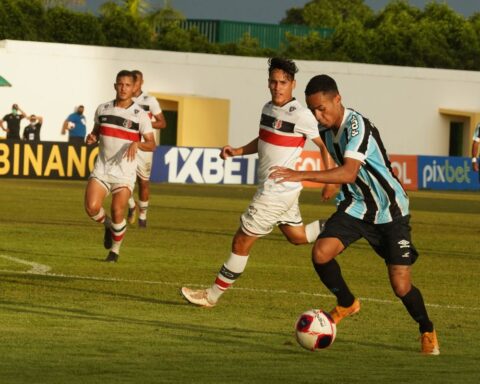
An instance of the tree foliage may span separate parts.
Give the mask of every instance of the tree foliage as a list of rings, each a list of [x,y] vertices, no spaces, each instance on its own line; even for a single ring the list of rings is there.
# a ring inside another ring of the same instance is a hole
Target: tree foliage
[[[480,70],[480,12],[466,19],[441,2],[431,1],[422,9],[412,6],[408,0],[393,0],[380,11],[375,13],[361,0],[311,0],[302,7],[290,8],[281,23],[305,25],[312,28],[311,32],[303,36],[287,35],[287,41],[277,50],[263,48],[259,41],[247,33],[235,43],[223,44],[211,42],[195,28],[184,28],[184,15],[173,9],[166,0],[162,9],[152,9],[152,3],[146,0],[113,0],[104,4],[98,15],[73,11],[71,7],[84,4],[86,0],[0,0],[0,40],[5,39],[40,41],[193,52],[199,52],[260,57],[278,55],[299,59],[356,62],[394,65]],[[330,28],[334,31],[327,37],[319,35],[313,28]]]

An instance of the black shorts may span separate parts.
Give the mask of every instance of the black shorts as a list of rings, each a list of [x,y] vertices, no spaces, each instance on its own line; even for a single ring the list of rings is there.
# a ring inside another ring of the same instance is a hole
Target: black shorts
[[[346,248],[353,243],[361,238],[365,238],[379,256],[383,258],[386,264],[395,265],[410,265],[414,263],[418,257],[418,253],[411,241],[410,227],[409,222],[410,216],[400,217],[389,223],[383,224],[378,224],[368,223],[364,221],[353,217],[343,212],[336,211],[327,221],[324,229],[318,238],[328,238],[332,237],[340,240]]]

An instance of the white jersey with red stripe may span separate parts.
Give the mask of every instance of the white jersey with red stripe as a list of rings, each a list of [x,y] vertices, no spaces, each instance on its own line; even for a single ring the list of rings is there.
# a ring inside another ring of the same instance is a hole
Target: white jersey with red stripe
[[[153,132],[151,122],[147,114],[139,105],[134,102],[127,108],[115,107],[115,100],[102,104],[97,109],[95,115],[95,122],[99,127],[99,151],[97,162],[101,163],[102,174],[104,174],[107,182],[119,182],[125,180],[135,180],[137,161],[128,161],[125,156],[126,151],[132,142],[139,142],[143,135]]]
[[[142,91],[142,93],[137,97],[133,98],[133,100],[145,110],[149,116],[150,119],[153,119],[153,116],[157,115],[163,112],[158,101],[156,98],[150,95],[146,94]]]
[[[139,96],[132,98],[136,103],[141,106],[144,111],[148,114],[149,118],[152,122],[156,120],[153,117],[163,112],[158,101],[155,97],[149,95],[142,91],[142,92]],[[157,142],[156,135],[155,136],[156,143]]]
[[[271,166],[281,166],[290,168],[294,168],[299,158],[307,138],[311,140],[319,136],[318,124],[312,113],[306,108],[301,105],[296,99],[292,99],[291,101],[282,106],[275,106],[272,102],[268,102],[263,108],[260,123],[258,146],[259,163],[257,172],[259,189],[266,193],[271,193],[275,194],[296,191],[302,188],[301,182],[291,182],[277,183],[273,180],[268,178]]]

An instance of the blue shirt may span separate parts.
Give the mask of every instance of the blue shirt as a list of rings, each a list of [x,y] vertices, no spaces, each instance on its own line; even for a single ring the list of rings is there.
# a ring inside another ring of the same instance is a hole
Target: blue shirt
[[[394,174],[378,130],[369,120],[356,111],[349,109],[345,109],[343,121],[338,132],[319,126],[320,134],[330,154],[338,165],[343,165],[345,157],[353,158],[363,163],[359,171],[355,182],[342,185],[341,191],[337,197],[337,209],[357,218],[370,223],[381,224],[390,222],[395,219],[409,214],[409,202],[408,197],[401,184]]]
[[[68,116],[67,121],[71,122],[75,125],[74,126],[70,131],[69,129],[69,136],[74,137],[80,137],[84,138],[86,135],[86,120],[84,115],[81,115],[77,113],[73,113]]]

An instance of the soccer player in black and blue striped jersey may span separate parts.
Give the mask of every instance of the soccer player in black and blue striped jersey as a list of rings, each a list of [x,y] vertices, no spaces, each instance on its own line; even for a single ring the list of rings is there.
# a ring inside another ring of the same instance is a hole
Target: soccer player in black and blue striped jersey
[[[335,80],[328,75],[318,75],[311,79],[305,90],[307,104],[319,123],[320,135],[338,167],[323,171],[297,171],[282,167],[273,167],[274,171],[269,177],[279,182],[292,181],[309,181],[343,185],[337,199],[337,210],[327,221],[323,232],[319,235],[312,252],[312,260],[316,271],[323,283],[337,298],[337,305],[331,312],[332,317],[337,324],[345,317],[355,314],[360,310],[360,303],[351,292],[342,276],[340,267],[335,258],[351,244],[364,237],[376,252],[386,263],[389,279],[395,295],[401,299],[409,314],[418,323],[421,336],[421,350],[423,354],[439,355],[439,345],[433,324],[429,318],[421,293],[411,282],[411,267],[418,255],[411,241],[409,218],[409,200],[400,182],[394,174],[378,130],[369,120],[356,111],[344,107]]]

